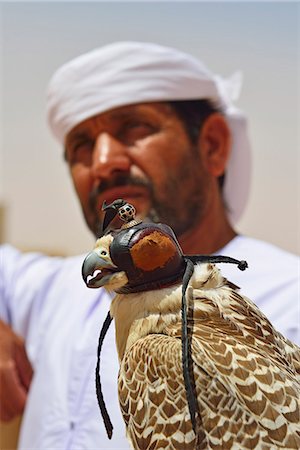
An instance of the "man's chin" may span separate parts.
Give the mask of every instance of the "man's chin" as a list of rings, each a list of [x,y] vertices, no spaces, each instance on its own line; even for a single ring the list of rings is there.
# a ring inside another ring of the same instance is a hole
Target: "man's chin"
[[[152,208],[148,211],[142,216],[141,214],[140,216],[141,220],[143,220],[146,222],[152,222],[157,223],[161,222],[160,216],[158,215],[157,211],[153,208]]]

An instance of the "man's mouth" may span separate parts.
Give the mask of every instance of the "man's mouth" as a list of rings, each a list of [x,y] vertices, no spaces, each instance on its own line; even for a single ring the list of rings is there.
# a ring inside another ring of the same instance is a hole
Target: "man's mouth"
[[[103,193],[99,195],[98,200],[102,205],[104,199],[108,204],[119,198],[121,198],[134,205],[135,201],[145,200],[149,199],[149,194],[147,190],[143,187],[131,186],[122,186],[124,187],[117,186],[119,187],[112,188],[103,192]]]
[[[108,204],[118,198],[122,198],[126,200],[135,198],[143,196],[148,198],[152,196],[152,186],[149,180],[139,178],[123,174],[125,175],[119,175],[113,179],[109,180],[103,180],[90,194],[90,206],[92,210],[101,203],[100,208],[102,205],[102,201],[106,200]]]

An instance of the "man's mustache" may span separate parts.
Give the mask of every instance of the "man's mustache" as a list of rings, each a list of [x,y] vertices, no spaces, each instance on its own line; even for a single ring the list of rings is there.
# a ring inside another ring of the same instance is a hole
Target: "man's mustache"
[[[100,185],[96,186],[89,195],[89,204],[90,208],[94,211],[97,206],[97,201],[98,197],[106,191],[113,188],[118,187],[122,187],[135,186],[142,187],[146,188],[149,192],[152,199],[153,197],[153,187],[151,183],[147,180],[141,179],[140,178],[127,175],[119,175],[109,180],[103,180]]]

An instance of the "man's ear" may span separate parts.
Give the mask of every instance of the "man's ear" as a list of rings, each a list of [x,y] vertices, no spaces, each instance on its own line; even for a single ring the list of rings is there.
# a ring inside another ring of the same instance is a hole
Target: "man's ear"
[[[230,153],[231,143],[231,133],[228,125],[224,117],[218,113],[213,113],[205,121],[202,126],[198,141],[199,149],[201,153],[203,163],[209,173],[215,177],[218,177],[224,174]]]

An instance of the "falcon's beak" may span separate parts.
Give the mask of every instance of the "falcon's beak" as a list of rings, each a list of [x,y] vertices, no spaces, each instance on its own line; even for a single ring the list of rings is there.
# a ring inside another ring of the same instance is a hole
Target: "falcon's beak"
[[[89,288],[98,288],[103,286],[107,284],[115,273],[118,272],[118,268],[110,262],[100,257],[96,251],[91,251],[86,257],[83,263],[82,268],[82,276],[85,283]]]

